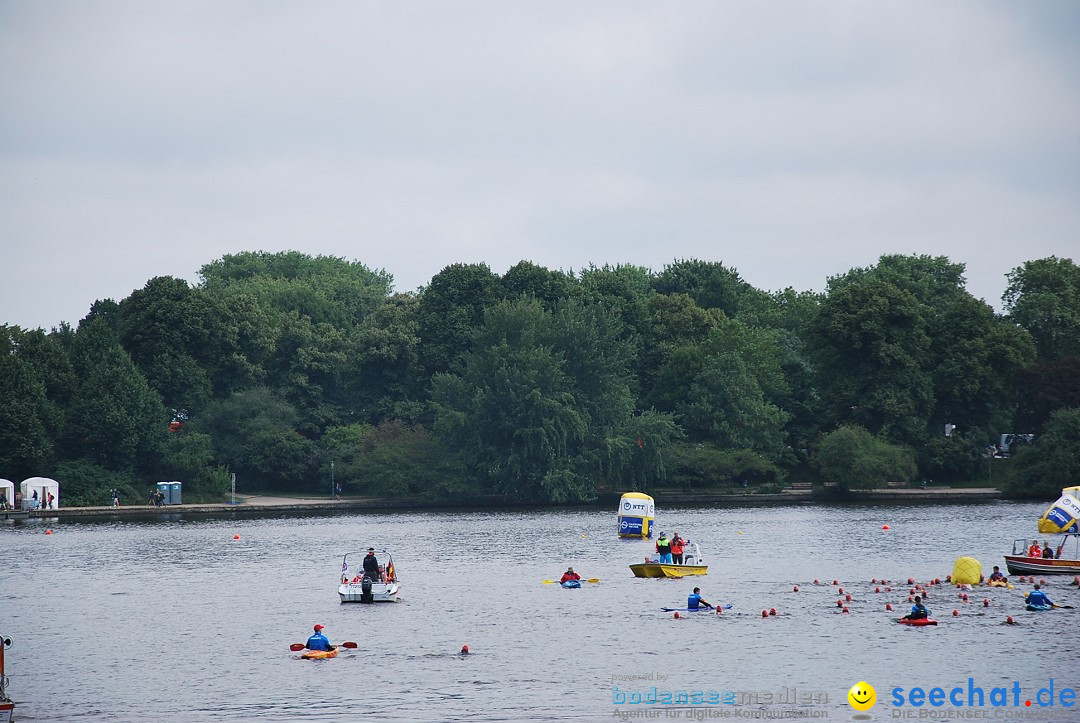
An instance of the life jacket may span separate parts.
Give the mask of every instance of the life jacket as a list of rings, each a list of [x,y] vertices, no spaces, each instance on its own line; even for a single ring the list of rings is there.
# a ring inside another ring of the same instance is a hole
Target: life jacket
[[[671,540],[670,550],[672,554],[678,555],[682,555],[684,551],[684,545],[685,541],[680,537],[676,537]]]
[[[661,537],[656,543],[656,549],[659,554],[670,554],[671,550],[671,542],[665,537]]]

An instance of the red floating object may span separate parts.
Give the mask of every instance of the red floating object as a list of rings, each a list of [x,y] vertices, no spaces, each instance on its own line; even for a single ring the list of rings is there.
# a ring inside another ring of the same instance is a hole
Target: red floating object
[[[952,614],[955,618],[955,616],[959,616],[959,614],[958,610],[954,609],[952,612]]]
[[[53,534],[51,529],[47,529],[45,532],[46,535],[51,535]]]
[[[892,611],[893,609],[893,605],[892,607],[891,603],[887,603],[885,607],[885,609],[888,611]]]
[[[849,602],[853,599],[852,598],[851,594],[846,594],[845,596],[845,600]]]
[[[777,612],[775,607],[773,607],[769,609],[769,615],[772,616],[776,616]]]
[[[1006,621],[1006,623],[1011,625],[1015,623],[1013,616],[1007,616]]]
[[[761,618],[766,618],[770,615],[769,614],[767,610],[762,610],[761,616],[763,617]]]
[[[832,585],[838,585],[838,582],[835,578],[832,582]]]
[[[844,592],[843,586],[838,588],[838,593],[841,594],[845,593]]]
[[[843,601],[842,599],[838,599],[837,602],[837,607],[843,607]]]
[[[989,599],[988,598],[984,598],[983,602],[983,606],[986,607],[988,607],[990,603]]]
[[[675,613],[674,611],[674,619],[680,619],[680,613],[676,611]]]
[[[234,534],[233,538],[234,540],[238,540],[240,539],[240,535],[238,534]]]
[[[842,609],[842,613],[845,614],[849,614],[850,612],[849,608],[846,606],[845,605]]]
[[[882,530],[888,530],[890,529],[889,525],[886,524],[882,526]]]
[[[880,593],[881,591],[880,587],[875,587],[874,593]]]
[[[460,653],[463,654],[469,654],[469,648],[467,644],[466,644],[462,646]]]
[[[797,585],[796,584],[793,588],[793,592],[799,592],[799,586]]]

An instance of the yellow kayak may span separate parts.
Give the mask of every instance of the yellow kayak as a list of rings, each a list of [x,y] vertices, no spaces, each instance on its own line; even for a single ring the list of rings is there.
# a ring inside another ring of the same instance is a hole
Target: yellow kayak
[[[322,650],[308,650],[301,654],[301,658],[308,659],[325,659],[337,657],[339,650],[336,646],[333,650],[326,651]]]

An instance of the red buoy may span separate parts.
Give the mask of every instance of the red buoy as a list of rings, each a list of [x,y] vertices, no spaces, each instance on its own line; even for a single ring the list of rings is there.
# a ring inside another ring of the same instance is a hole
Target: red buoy
[[[240,539],[240,535],[238,534],[234,534],[233,538],[234,540],[238,540]]]
[[[880,593],[881,591],[880,587],[875,587],[874,593]]]
[[[849,614],[849,608],[846,606],[845,605],[842,609],[842,613],[845,614]]]
[[[777,612],[775,607],[773,607],[769,609],[769,615],[772,616],[776,616]]]
[[[47,529],[45,532],[46,535],[51,535],[53,534],[51,529]]]
[[[983,606],[986,607],[988,607],[990,603],[989,599],[988,598],[984,598],[983,602]]]
[[[462,646],[460,653],[464,655],[466,655],[470,653],[469,648],[467,644],[466,644]]]
[[[761,618],[766,618],[770,615],[769,614],[767,610],[762,610],[761,616],[763,617]]]
[[[677,611],[675,612],[674,613],[674,618],[676,619],[680,619],[680,615],[678,611]]]
[[[889,525],[886,524],[882,526],[882,530],[888,530],[890,529]]]
[[[892,607],[891,603],[887,603],[885,607],[885,609],[888,611],[892,611],[893,609],[893,605]]]
[[[852,598],[851,594],[846,594],[845,597],[845,601],[851,602]]]
[[[819,579],[817,578],[815,578],[812,584],[819,585],[821,584]]]
[[[843,587],[839,587],[838,590],[838,594],[843,594],[844,592],[844,591]]]
[[[1006,621],[1006,623],[1011,625],[1015,623],[1013,616],[1007,616]]]
[[[893,589],[889,586],[888,585],[885,589],[886,592],[891,592],[892,590]]]
[[[838,599],[837,602],[837,607],[843,607],[843,602],[845,602],[841,599]]]
[[[796,584],[793,588],[793,592],[799,592],[799,586],[797,585]]]
[[[955,616],[959,616],[959,614],[958,610],[954,609],[952,612],[952,614],[955,618]]]
[[[838,585],[838,582],[835,578],[832,582],[832,585]]]

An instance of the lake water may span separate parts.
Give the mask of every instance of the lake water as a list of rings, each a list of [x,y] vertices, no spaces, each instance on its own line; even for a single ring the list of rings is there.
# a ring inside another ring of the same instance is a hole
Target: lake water
[[[710,574],[678,580],[634,579],[627,565],[644,559],[653,543],[617,539],[614,511],[426,512],[265,518],[74,522],[38,521],[0,526],[0,632],[15,640],[7,655],[10,695],[17,701],[17,720],[617,720],[620,713],[657,711],[666,718],[744,713],[852,719],[846,691],[861,679],[875,687],[879,702],[869,713],[878,719],[972,709],[892,706],[892,688],[978,686],[986,692],[1018,682],[1028,700],[1054,679],[1056,697],[1063,687],[1080,688],[1080,610],[1024,613],[1021,590],[976,589],[966,605],[951,586],[933,587],[928,604],[941,626],[917,629],[896,624],[884,603],[907,609],[908,580],[945,579],[958,555],[976,556],[987,574],[1017,538],[1032,538],[1045,504],[999,503],[914,506],[781,506],[659,510],[659,527],[699,542]],[[336,592],[342,554],[370,546],[390,548],[404,587],[398,604],[341,605]],[[619,702],[619,696],[647,696],[656,691],[734,692],[740,703],[695,705],[694,709]],[[314,623],[323,623],[332,641],[356,640],[359,650],[328,661],[303,661],[287,646],[306,640]],[[723,615],[701,614],[678,620],[660,606],[682,606],[695,584],[712,603],[733,604]],[[1047,720],[1080,720],[1075,708],[1026,708],[980,709],[991,716],[1053,713]],[[560,576],[567,566],[602,581],[574,591],[540,583]],[[1056,602],[1080,605],[1080,594],[1068,578],[1050,579],[1049,594]],[[836,586],[811,583],[837,581],[854,597],[847,615],[838,611]],[[872,577],[898,581],[892,593],[875,593]],[[779,615],[762,620],[761,610],[774,607]],[[1011,613],[1021,624],[1003,624]],[[464,643],[473,654],[457,655]]]

